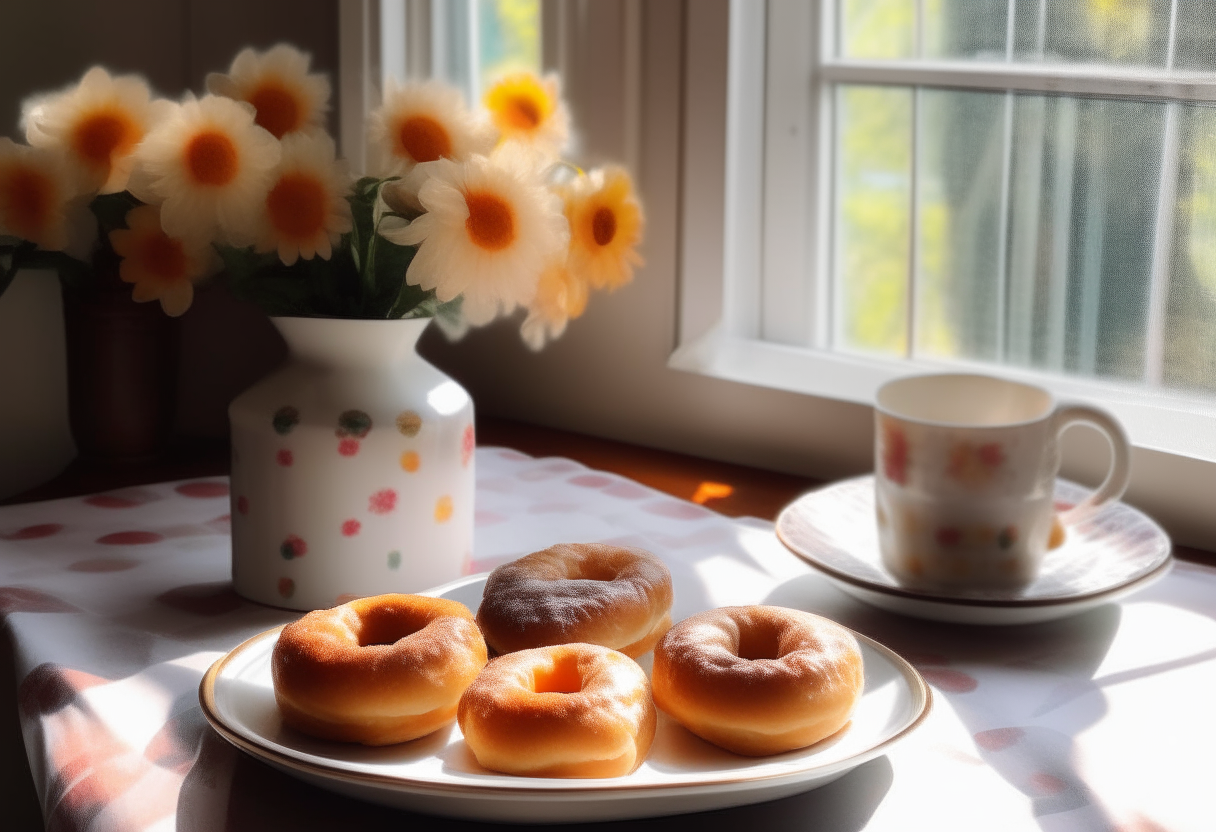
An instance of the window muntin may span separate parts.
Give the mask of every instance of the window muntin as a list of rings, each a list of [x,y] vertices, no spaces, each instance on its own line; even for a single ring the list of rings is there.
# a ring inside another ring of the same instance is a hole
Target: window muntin
[[[846,354],[938,364],[988,362],[1035,372],[1071,375],[1208,403],[1216,392],[1216,326],[1216,227],[1216,200],[1208,199],[1216,74],[1216,8],[1193,2],[1101,0],[837,0],[822,3],[816,28],[830,33],[812,75],[812,96],[828,103],[812,111],[812,131],[826,144],[811,185],[830,191],[825,222],[807,224],[817,250],[827,250],[827,269],[807,258],[800,279],[825,288],[802,293],[827,310],[808,309],[799,342]],[[789,291],[789,280],[770,280],[771,262],[764,263],[763,292],[770,300]],[[779,160],[766,170],[765,189],[788,189]],[[768,24],[770,36],[791,4],[771,0]],[[759,328],[762,339],[781,327],[765,319]]]

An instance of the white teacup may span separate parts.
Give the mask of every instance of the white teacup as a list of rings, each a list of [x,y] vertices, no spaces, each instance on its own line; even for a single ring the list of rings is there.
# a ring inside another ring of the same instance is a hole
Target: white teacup
[[[1069,525],[1123,494],[1130,478],[1130,446],[1124,430],[1114,417],[1098,408],[1082,404],[1058,404],[1050,392],[1035,386],[981,375],[949,374],[902,378],[883,385],[876,396],[876,506],[882,559],[887,570],[902,583],[929,588],[1015,589],[1034,581],[1046,550],[1062,541]],[[1059,439],[1066,427],[1082,421],[1104,432],[1112,447],[1112,462],[1104,482],[1088,499],[1056,517],[1053,504],[1054,483],[1060,463]]]

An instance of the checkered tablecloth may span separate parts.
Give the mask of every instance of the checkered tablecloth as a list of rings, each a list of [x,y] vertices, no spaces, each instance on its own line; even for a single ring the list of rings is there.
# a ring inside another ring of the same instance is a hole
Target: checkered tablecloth
[[[867,607],[841,594],[782,547],[765,521],[730,519],[616,476],[556,458],[534,459],[506,449],[478,449],[475,572],[560,541],[612,541],[649,548],[670,564],[677,588],[676,618],[709,606],[766,602],[811,609],[884,642],[914,663],[934,688],[935,709],[923,726],[891,751],[826,787],[772,803],[640,824],[705,828],[994,830],[1023,829],[1213,830],[1216,826],[1211,750],[1216,747],[1216,570],[1180,563],[1166,579],[1130,598],[1057,623],[1005,628],[961,627],[904,618]],[[14,649],[19,709],[28,758],[49,829],[184,829],[219,830],[398,828],[417,822],[440,828],[477,826],[396,812],[315,789],[241,754],[210,730],[198,708],[197,687],[206,667],[244,639],[295,616],[240,600],[230,589],[228,484],[219,479],[144,486],[96,496],[0,508],[0,614]]]

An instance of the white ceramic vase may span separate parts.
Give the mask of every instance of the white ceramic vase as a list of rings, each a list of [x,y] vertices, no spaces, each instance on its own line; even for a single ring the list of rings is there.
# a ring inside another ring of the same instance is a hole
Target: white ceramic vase
[[[255,602],[298,610],[325,609],[353,596],[419,591],[465,575],[471,561],[473,540],[474,456],[473,405],[465,389],[418,356],[414,346],[430,320],[366,320],[280,317],[271,319],[289,344],[289,363],[238,396],[229,407],[232,447],[232,566],[236,593]]]

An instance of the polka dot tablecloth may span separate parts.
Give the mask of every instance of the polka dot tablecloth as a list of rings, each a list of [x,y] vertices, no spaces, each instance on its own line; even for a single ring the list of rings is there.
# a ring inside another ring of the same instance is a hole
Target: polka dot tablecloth
[[[771,803],[652,822],[691,828],[1016,830],[1211,830],[1216,822],[1211,751],[1216,745],[1216,570],[1185,563],[1141,594],[1064,621],[1014,628],[961,627],[907,619],[864,606],[837,591],[779,545],[768,522],[732,519],[562,458],[535,459],[504,449],[478,448],[475,572],[559,541],[610,541],[648,548],[670,564],[677,588],[676,619],[707,606],[766,602],[811,609],[884,642],[913,662],[934,688],[935,708],[924,725],[890,753],[813,792]],[[229,571],[229,496],[225,480],[157,484],[88,497],[0,508],[0,611],[14,649],[17,699],[26,750],[49,829],[89,830],[406,828],[410,815],[320,791],[242,755],[211,731],[198,710],[197,686],[208,665],[247,637],[294,618],[294,614],[245,602],[232,592]],[[477,826],[426,817],[427,829]]]

